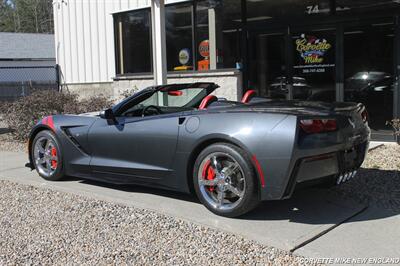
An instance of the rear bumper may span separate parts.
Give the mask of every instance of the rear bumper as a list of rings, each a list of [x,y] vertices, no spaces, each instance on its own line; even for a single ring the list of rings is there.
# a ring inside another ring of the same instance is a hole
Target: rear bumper
[[[348,149],[342,150],[335,152],[298,159],[296,163],[284,192],[283,198],[289,198],[297,187],[305,187],[305,186],[328,181],[333,183],[339,184],[354,176],[356,172],[361,166],[368,152],[369,142],[365,142]]]
[[[273,193],[265,193],[269,190],[267,181],[263,193],[261,193],[261,200],[271,200],[286,199],[291,197],[296,188],[311,186],[320,183],[331,183],[332,185],[344,182],[354,176],[356,171],[360,168],[367,154],[369,145],[369,141],[368,140],[351,147],[337,147],[327,152],[323,152],[316,150],[312,156],[309,150],[305,156],[300,153],[295,157],[291,163],[292,166],[288,172],[286,177],[282,180],[282,186],[276,187]],[[339,183],[339,177],[342,177]],[[343,179],[345,175],[347,179]]]

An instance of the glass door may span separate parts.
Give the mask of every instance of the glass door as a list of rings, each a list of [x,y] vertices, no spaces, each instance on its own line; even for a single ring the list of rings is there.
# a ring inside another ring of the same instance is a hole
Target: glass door
[[[365,104],[369,113],[369,124],[375,135],[390,135],[389,127],[385,123],[393,118],[393,102],[394,80],[393,74],[394,66],[394,25],[392,19],[386,21],[382,21],[360,25],[345,27],[344,36],[344,70],[345,82],[344,86],[345,92],[345,101],[360,102]]]
[[[336,63],[335,65],[336,42],[336,32],[335,28],[323,28],[321,29],[297,30],[292,34],[293,72],[292,76],[293,99],[300,100],[322,101],[331,102],[335,101],[336,96],[335,89],[336,83],[335,78]]]

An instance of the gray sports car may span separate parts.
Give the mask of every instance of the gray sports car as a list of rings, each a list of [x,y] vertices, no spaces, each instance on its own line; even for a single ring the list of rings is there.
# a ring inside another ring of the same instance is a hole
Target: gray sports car
[[[260,201],[285,199],[291,196],[296,187],[318,184],[333,185],[345,182],[354,176],[364,160],[368,148],[370,135],[365,107],[361,104],[349,103],[337,103],[331,104],[316,102],[286,101],[273,101],[255,96],[255,91],[248,91],[240,103],[217,98],[212,94],[218,87],[214,82],[157,86],[145,89],[124,100],[112,108],[98,114],[68,115],[56,115],[43,118],[32,130],[29,142],[29,164],[32,169],[36,169],[40,176],[48,180],[59,180],[67,176],[72,176],[119,184],[137,184],[196,194],[201,202],[210,210],[218,215],[233,217],[241,215],[253,209]]]

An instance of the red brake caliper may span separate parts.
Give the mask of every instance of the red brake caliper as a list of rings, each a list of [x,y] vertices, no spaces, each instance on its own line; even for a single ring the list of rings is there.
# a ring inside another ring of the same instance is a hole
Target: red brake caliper
[[[203,179],[212,180],[216,177],[215,173],[212,167],[211,166],[211,162],[209,159],[204,166],[203,168],[202,175]],[[214,191],[214,187],[208,187],[209,191]]]
[[[57,151],[55,147],[54,146],[51,150],[51,155],[52,157],[56,157],[57,155]],[[51,167],[54,169],[58,168],[57,167],[57,161],[55,160],[51,160]]]

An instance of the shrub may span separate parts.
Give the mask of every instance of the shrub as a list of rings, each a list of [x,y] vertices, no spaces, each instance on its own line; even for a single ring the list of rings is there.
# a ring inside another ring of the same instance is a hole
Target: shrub
[[[392,120],[387,122],[386,124],[391,126],[393,128],[394,134],[398,142],[399,145],[400,143],[400,118],[394,118],[396,119],[392,119]]]
[[[9,107],[10,103],[5,101],[0,101],[0,116],[5,113],[6,113]]]
[[[16,140],[26,140],[32,127],[43,117],[49,115],[62,114],[66,113],[71,114],[76,114],[97,111],[107,108],[113,103],[102,95],[79,101],[77,94],[69,93],[61,93],[56,91],[46,90],[41,90],[39,91],[35,91],[30,95],[19,99],[12,103],[8,104],[7,109],[3,115],[3,119],[10,129],[12,130],[12,134]]]
[[[97,95],[99,96],[91,96],[90,98],[86,98],[76,102],[78,103],[74,106],[70,105],[65,106],[64,112],[62,113],[75,114],[79,114],[92,112],[99,111],[103,110],[112,106],[113,102],[109,99],[106,97],[102,95]]]
[[[125,99],[131,96],[138,91],[138,89],[135,85],[135,87],[131,89],[127,89],[120,92],[120,97],[121,99]]]

